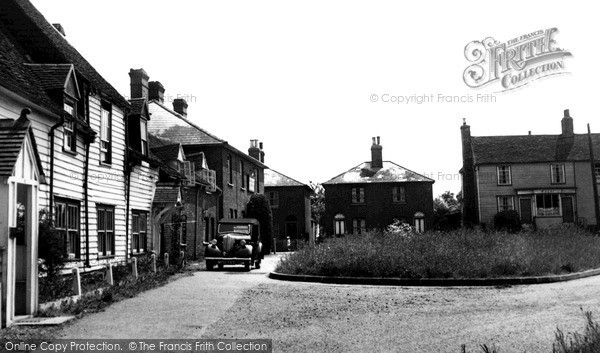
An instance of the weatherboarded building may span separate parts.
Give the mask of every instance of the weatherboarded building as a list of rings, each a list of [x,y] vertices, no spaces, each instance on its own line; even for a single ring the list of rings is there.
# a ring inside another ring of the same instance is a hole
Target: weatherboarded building
[[[595,210],[598,200],[594,195],[594,185],[600,181],[600,134],[575,134],[569,110],[565,110],[561,122],[562,130],[560,135],[485,136],[481,137],[471,136],[470,126],[465,123],[461,126],[463,165],[461,170],[463,199],[463,223],[468,224],[480,224],[493,227],[495,214],[504,210],[517,210],[523,223],[543,227],[565,223],[576,223],[582,225],[597,225]],[[590,154],[590,137],[595,159],[593,163]]]
[[[421,232],[431,227],[433,212],[433,197],[432,190],[433,180],[390,161],[382,161],[382,148],[379,137],[374,137],[371,149],[371,161],[364,162],[322,184],[325,190],[325,210],[323,221],[325,233],[329,235],[360,234],[369,229],[382,229],[393,223],[395,219],[411,224],[416,230]]]

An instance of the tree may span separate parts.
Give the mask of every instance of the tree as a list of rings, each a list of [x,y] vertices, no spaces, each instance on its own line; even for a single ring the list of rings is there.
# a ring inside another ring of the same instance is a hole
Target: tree
[[[460,217],[457,216],[460,214],[460,202],[455,197],[453,192],[446,191],[442,194],[434,199],[434,208],[433,227],[435,230],[446,231],[460,227]]]
[[[272,215],[270,206],[268,200],[264,194],[253,194],[250,199],[246,207],[246,217],[257,219],[260,224],[260,229],[262,245],[262,255],[269,254],[271,250],[272,236]]]
[[[311,218],[320,228],[323,215],[325,211],[325,193],[324,189],[322,185],[313,183],[314,182],[309,182],[309,187],[313,190],[310,196],[311,208]]]

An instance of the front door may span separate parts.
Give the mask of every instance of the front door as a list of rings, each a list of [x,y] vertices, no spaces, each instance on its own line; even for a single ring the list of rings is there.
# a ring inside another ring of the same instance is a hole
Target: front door
[[[574,218],[573,201],[573,197],[568,196],[566,197],[562,197],[561,200],[562,207],[563,223],[574,223]]]
[[[16,238],[15,275],[15,315],[23,315],[27,313],[27,279],[29,266],[27,262],[28,254],[27,247],[29,240],[30,233],[28,223],[28,216],[31,212],[28,200],[30,186],[21,184],[17,184],[17,206],[16,210],[17,216],[17,220],[16,227],[11,229],[11,235]]]
[[[520,206],[521,222],[524,224],[531,224],[532,222],[532,215],[531,198],[521,198],[520,201]]]

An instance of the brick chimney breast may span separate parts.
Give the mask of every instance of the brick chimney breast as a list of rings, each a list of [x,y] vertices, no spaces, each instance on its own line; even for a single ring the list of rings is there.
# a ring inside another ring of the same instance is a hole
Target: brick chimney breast
[[[173,110],[181,115],[185,117],[187,117],[187,109],[188,105],[185,99],[181,98],[177,98],[173,100]]]
[[[155,100],[161,103],[164,103],[164,95],[165,89],[163,85],[158,81],[150,81],[149,84],[149,92],[148,99],[151,100]]]
[[[144,98],[148,98],[148,81],[149,77],[143,68],[138,69],[130,69],[129,75],[130,77],[130,87],[131,99]]]
[[[378,136],[372,138],[373,142],[372,146],[371,147],[371,168],[382,168],[383,166],[382,155],[382,147],[380,143],[380,137]]]

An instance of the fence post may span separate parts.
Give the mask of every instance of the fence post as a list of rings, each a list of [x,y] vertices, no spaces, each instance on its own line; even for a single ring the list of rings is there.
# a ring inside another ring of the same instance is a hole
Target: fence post
[[[138,258],[134,257],[132,259],[132,273],[134,278],[137,279],[138,277],[137,259]]]
[[[80,275],[79,268],[76,267],[72,269],[73,279],[72,289],[74,293],[75,296],[81,296],[82,292],[81,285],[81,279]]]
[[[156,254],[154,253],[151,254],[152,268],[152,270],[155,274],[157,271],[156,258]]]
[[[114,284],[114,280],[112,268],[112,263],[108,263],[106,269],[105,275],[105,279],[108,284],[108,285],[113,286]]]
[[[169,255],[170,254],[166,253],[164,255],[164,262],[165,268],[168,268],[169,266]]]
[[[179,264],[181,268],[183,268],[185,263],[185,253],[184,251],[180,251],[180,262]]]

